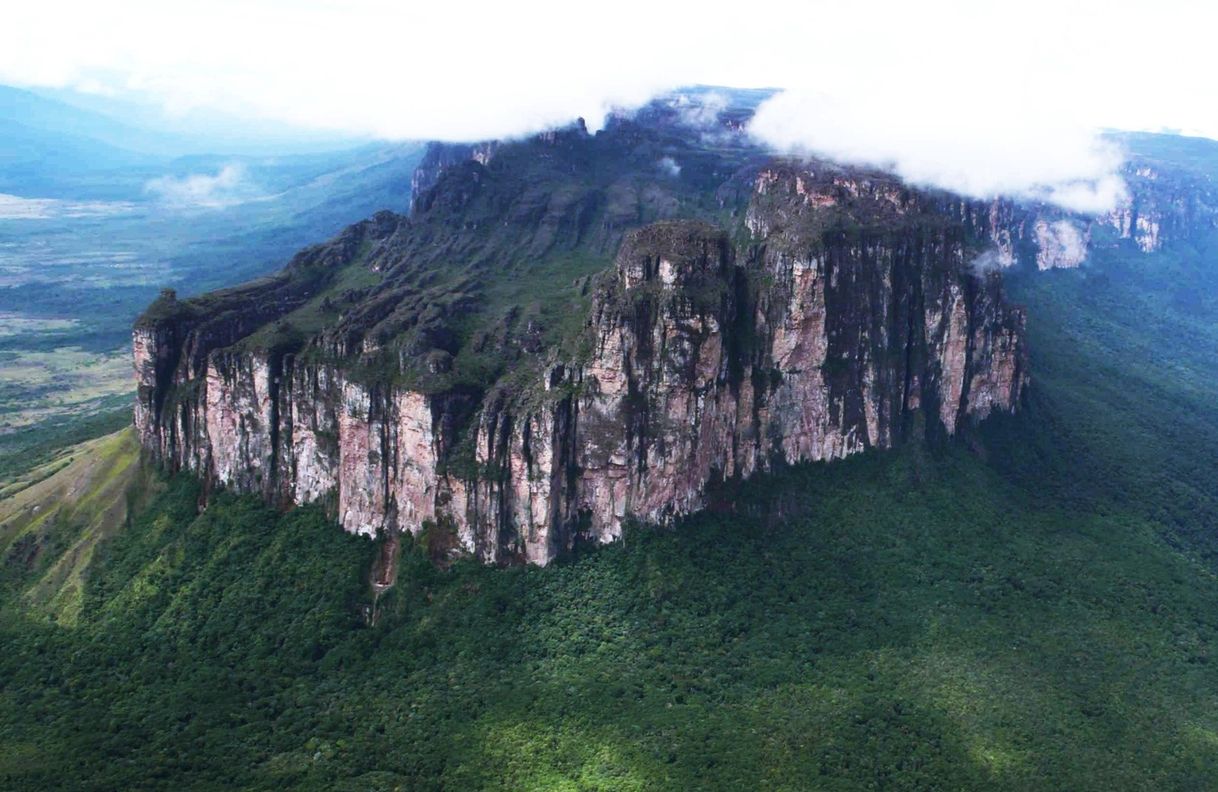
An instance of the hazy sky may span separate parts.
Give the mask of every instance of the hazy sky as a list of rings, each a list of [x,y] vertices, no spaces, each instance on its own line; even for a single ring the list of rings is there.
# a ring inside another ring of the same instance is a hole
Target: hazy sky
[[[911,180],[975,194],[1039,195],[1079,209],[1103,209],[1120,193],[1119,181],[1111,177],[1120,155],[1096,141],[1098,128],[1173,129],[1218,138],[1213,42],[1218,15],[1201,2],[1089,2],[1009,0],[1005,2],[696,2],[453,2],[210,0],[206,2],[42,0],[7,4],[0,12],[0,82],[143,97],[161,103],[169,113],[201,108],[388,138],[477,139],[521,134],[582,115],[595,125],[608,106],[637,104],[657,90],[695,83],[788,89],[760,112],[753,132],[774,146],[887,165]]]

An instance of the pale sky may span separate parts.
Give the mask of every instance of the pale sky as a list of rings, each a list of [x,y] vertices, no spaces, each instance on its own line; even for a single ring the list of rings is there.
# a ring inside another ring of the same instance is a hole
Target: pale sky
[[[594,126],[610,106],[638,104],[656,91],[693,83],[788,89],[760,112],[752,131],[763,141],[779,148],[889,166],[908,179],[976,195],[1036,195],[1079,209],[1103,210],[1121,191],[1112,174],[1121,157],[1094,136],[1101,129],[1174,130],[1218,138],[1213,52],[1217,13],[1202,2],[1053,2],[1014,0],[1003,2],[696,2],[438,2],[219,0],[205,2],[145,1],[8,0],[0,6],[0,82],[22,86],[67,88],[155,101],[171,113],[202,109],[388,138],[469,140],[518,135],[583,116]]]

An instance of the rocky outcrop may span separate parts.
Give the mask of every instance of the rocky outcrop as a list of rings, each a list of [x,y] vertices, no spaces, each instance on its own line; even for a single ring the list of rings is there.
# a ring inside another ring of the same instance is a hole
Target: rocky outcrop
[[[1193,173],[1135,158],[1126,166],[1124,176],[1130,192],[1113,210],[1099,218],[1099,223],[1115,232],[1117,239],[1129,240],[1145,253],[1158,251],[1168,242],[1186,241],[1218,228],[1218,188],[1209,180]]]
[[[412,175],[411,186],[411,198],[412,206],[425,193],[436,185],[444,172],[453,166],[472,161],[484,166],[490,162],[500,145],[498,141],[489,141],[472,144],[429,143],[422,159]]]
[[[1000,229],[990,209],[911,190],[891,179],[787,162],[749,169],[737,234],[700,220],[661,221],[625,233],[612,266],[591,287],[587,315],[573,349],[538,348],[491,387],[425,387],[369,374],[366,366],[304,348],[236,342],[191,311],[161,305],[136,327],[134,349],[139,389],[135,419],[145,451],[168,467],[196,471],[212,486],[259,493],[280,504],[324,502],[347,531],[420,533],[443,552],[468,552],[489,563],[546,563],[580,541],[611,542],[630,518],[658,522],[702,508],[713,483],[805,460],[829,460],[934,434],[949,436],[992,412],[1014,410],[1027,379],[1022,312],[1004,302],[998,273],[975,273],[969,263]],[[385,221],[364,227],[343,262],[360,250],[379,250],[406,226]],[[297,300],[271,302],[291,319]],[[364,254],[382,270],[389,254]],[[258,320],[273,323],[275,310],[263,309]]]
[[[1127,190],[1111,211],[1097,215],[1072,213],[1058,207],[1035,203],[1018,203],[1000,198],[988,203],[984,217],[969,219],[979,208],[971,202],[961,202],[960,215],[982,237],[989,239],[990,247],[983,254],[981,269],[1022,268],[1040,270],[1077,268],[1087,261],[1095,247],[1130,244],[1145,254],[1159,251],[1167,244],[1188,242],[1218,229],[1218,189],[1209,180],[1195,174],[1133,158],[1123,169],[1122,177]]]

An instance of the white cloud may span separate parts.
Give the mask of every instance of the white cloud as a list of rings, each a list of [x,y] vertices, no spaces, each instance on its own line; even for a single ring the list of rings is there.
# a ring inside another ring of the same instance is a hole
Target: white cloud
[[[782,93],[762,105],[749,128],[756,138],[780,150],[822,156],[830,159],[867,164],[891,170],[911,183],[939,187],[980,198],[1004,195],[1043,200],[1078,211],[1095,212],[1109,209],[1125,190],[1117,172],[1123,157],[1115,145],[1098,137],[1094,128],[1052,115],[1029,125],[1010,122],[1010,116],[1033,112],[1008,93],[966,102],[938,102],[927,108],[924,96],[905,90],[899,85],[877,89],[869,103],[816,91],[794,90]]]
[[[254,197],[251,186],[246,182],[244,169],[239,163],[222,166],[214,175],[204,173],[190,174],[182,177],[166,176],[151,179],[145,185],[145,191],[154,195],[173,208],[224,208],[250,200]]]
[[[1077,267],[1086,260],[1088,251],[1088,235],[1071,220],[1063,219],[1051,223],[1042,219],[1036,222],[1033,231],[1038,246],[1037,262],[1038,268],[1042,270],[1061,267],[1068,268]]]
[[[658,161],[657,166],[661,172],[671,177],[675,178],[679,176],[681,172],[681,166],[672,156],[665,156]]]
[[[978,277],[983,277],[989,273],[1011,266],[1014,262],[1006,257],[997,249],[991,249],[983,252],[974,258],[970,263],[971,271]]]
[[[680,123],[695,129],[710,129],[716,126],[719,115],[729,105],[729,98],[721,92],[711,91],[696,97],[690,97],[683,95],[676,97],[673,106],[677,109]]]
[[[477,139],[521,134],[583,115],[594,128],[609,106],[637,104],[657,90],[695,83],[786,88],[758,120],[757,134],[777,144],[894,166],[909,178],[981,195],[997,190],[1037,196],[1078,208],[1103,208],[1118,191],[1111,175],[1114,153],[1095,143],[1096,128],[1176,129],[1218,137],[1218,104],[1202,100],[1211,93],[1213,9],[1187,0],[1161,0],[1152,6],[1129,0],[1032,0],[1006,5],[949,0],[852,2],[755,0],[746,7],[720,0],[689,4],[624,0],[611,6],[531,0],[515,3],[401,3],[394,0],[215,0],[206,4],[157,0],[127,0],[117,5],[82,0],[10,3],[0,20],[0,81],[149,97],[175,113],[201,107],[321,128],[400,138]]]

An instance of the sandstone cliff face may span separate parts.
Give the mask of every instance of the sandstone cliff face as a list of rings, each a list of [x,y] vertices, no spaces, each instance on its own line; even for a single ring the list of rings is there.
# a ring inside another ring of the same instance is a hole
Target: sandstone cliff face
[[[596,282],[576,352],[540,349],[511,375],[485,390],[420,388],[377,378],[338,358],[239,344],[204,320],[173,311],[146,319],[135,329],[134,352],[139,386],[135,418],[144,449],[170,468],[194,470],[213,486],[259,493],[280,504],[325,502],[348,532],[422,532],[443,552],[469,552],[488,563],[546,563],[579,541],[611,542],[630,518],[661,522],[704,506],[708,484],[790,462],[833,459],[932,433],[952,434],[993,412],[1014,410],[1027,379],[1022,312],[1003,302],[1000,275],[970,269],[978,245],[1009,233],[997,210],[910,190],[892,180],[791,163],[747,170],[740,232],[734,235],[703,221],[660,221],[626,233],[610,268]],[[345,260],[394,233],[395,224],[383,218],[358,230],[346,248],[313,254]],[[270,301],[285,315],[299,300]]]
[[[1128,164],[1124,174],[1130,193],[1115,209],[1099,218],[1100,225],[1113,229],[1119,239],[1132,241],[1140,250],[1147,253],[1160,250],[1165,243],[1186,240],[1218,227],[1218,189],[1206,179],[1165,166],[1135,159]]]
[[[1123,168],[1122,177],[1128,191],[1111,211],[1096,216],[1072,213],[1057,207],[1039,204],[1018,204],[1002,198],[989,202],[985,218],[974,218],[970,225],[992,243],[985,260],[987,266],[1000,269],[1019,267],[1040,270],[1079,267],[1087,261],[1096,245],[1131,244],[1146,254],[1159,251],[1167,244],[1193,240],[1218,228],[1218,191],[1209,180],[1134,158]],[[978,207],[965,201],[959,208],[966,221]]]

